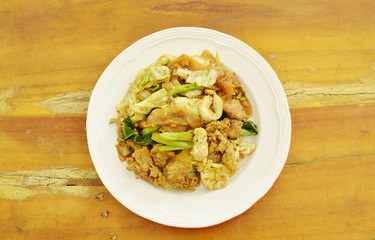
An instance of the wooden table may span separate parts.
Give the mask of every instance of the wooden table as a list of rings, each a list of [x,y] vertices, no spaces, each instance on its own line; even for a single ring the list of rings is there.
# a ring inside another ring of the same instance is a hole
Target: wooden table
[[[243,1],[235,0],[207,1],[100,1],[86,0],[70,1],[27,1],[16,0],[0,2],[0,232],[1,239],[226,239],[346,239],[375,240],[375,4],[374,0],[308,1]],[[85,129],[86,111],[91,92],[100,75],[114,57],[138,39],[156,31],[176,26],[194,26],[212,28],[236,37],[253,47],[268,61],[278,74],[289,100],[293,126],[290,153],[282,173],[270,191],[250,209],[238,217],[216,226],[200,229],[180,229],[157,224],[133,214],[113,198],[102,184],[95,171],[88,152]]]

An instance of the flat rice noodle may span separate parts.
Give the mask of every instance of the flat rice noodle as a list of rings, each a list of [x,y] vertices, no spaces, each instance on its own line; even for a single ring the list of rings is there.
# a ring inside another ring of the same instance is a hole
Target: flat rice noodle
[[[212,64],[216,63],[216,59],[212,54],[210,51],[206,50],[204,50],[201,55],[201,57],[205,58],[209,60],[210,64]]]
[[[171,126],[166,125],[161,127],[161,131],[170,132],[183,132],[187,131],[191,129],[191,127],[187,125],[172,126]]]
[[[223,101],[224,101],[229,99],[233,96],[226,93],[219,88],[220,89],[216,91],[217,95],[220,96]]]
[[[204,123],[203,119],[199,116],[198,115],[190,114],[185,112],[185,118],[186,120],[192,128],[195,128],[202,127]]]
[[[222,75],[217,79],[216,84],[228,95],[236,95],[235,86],[239,85],[239,83],[235,76],[233,72],[225,72],[224,75]]]
[[[253,111],[252,106],[249,100],[246,98],[245,100],[241,100],[240,102],[244,109],[247,115],[252,115]]]
[[[185,54],[183,54],[176,59],[168,64],[168,67],[171,69],[175,69],[180,67],[190,69],[188,70],[192,70],[192,71],[205,69],[205,66],[195,60],[189,56]]]
[[[200,127],[203,125],[203,121],[201,117],[197,115],[192,114],[185,112],[182,108],[178,107],[172,107],[170,108],[154,109],[147,118],[146,122],[143,122],[141,127],[145,127],[168,126],[173,126],[171,127],[180,126],[189,126],[193,128]]]

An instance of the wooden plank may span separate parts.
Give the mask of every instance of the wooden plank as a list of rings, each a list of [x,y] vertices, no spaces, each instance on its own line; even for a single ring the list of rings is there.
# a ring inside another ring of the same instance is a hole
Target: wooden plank
[[[178,235],[185,239],[192,237],[202,239],[241,239],[246,236],[251,235],[253,239],[331,239],[338,236],[342,239],[369,239],[374,234],[375,208],[374,202],[375,192],[373,187],[375,163],[373,159],[363,156],[358,157],[345,157],[333,160],[329,160],[296,165],[287,165],[271,191],[254,206],[243,214],[231,220],[219,225],[202,229],[178,229],[157,224],[142,218],[132,213],[110,196],[102,186],[89,186],[85,196],[80,195],[74,196],[58,190],[55,194],[44,189],[44,193],[22,201],[6,200],[1,202],[1,235],[9,237],[8,239],[33,239],[37,238],[50,239],[109,239],[110,233],[114,233],[121,239],[147,239],[153,236],[157,235],[159,239],[174,239]],[[105,201],[100,201],[94,197],[101,192],[105,193]],[[106,210],[110,211],[106,219],[100,215]]]
[[[321,161],[345,157],[367,156],[375,160],[375,150],[374,146],[375,138],[375,106],[341,106],[335,107],[308,109],[295,109],[291,111],[292,121],[292,138],[290,151],[287,164],[298,164],[306,162]]]
[[[2,167],[3,171],[12,171],[37,168],[48,168],[60,166],[72,166],[87,170],[93,168],[87,148],[85,126],[85,117],[78,116],[74,117],[60,117],[56,116],[51,118],[39,117],[26,117],[22,118],[10,117],[5,117],[0,120],[0,139],[2,143],[0,147]],[[323,158],[327,159],[350,155],[374,154],[375,150],[371,142],[374,142],[374,132],[375,106],[342,106],[338,107],[292,110],[292,143],[288,163],[293,163],[290,159],[297,161],[316,161]],[[332,142],[337,143],[332,146]]]
[[[31,163],[28,170],[3,172],[0,176],[1,218],[1,223],[6,227],[0,229],[0,235],[9,236],[9,239],[32,239],[40,237],[47,239],[88,239],[111,238],[110,233],[115,233],[119,239],[146,239],[157,234],[160,239],[174,239],[176,234],[203,239],[239,239],[250,234],[255,239],[299,239],[307,237],[311,239],[329,239],[339,235],[341,239],[367,239],[375,233],[371,225],[375,220],[375,190],[373,186],[375,165],[375,152],[370,142],[374,142],[375,128],[372,123],[375,118],[375,106],[358,107],[348,106],[323,109],[319,108],[292,110],[293,124],[293,140],[286,166],[276,183],[269,193],[250,209],[240,216],[218,226],[197,230],[171,228],[148,221],[132,213],[111,197],[99,180],[94,170],[85,170],[73,167],[59,167],[35,170],[43,165],[42,161]],[[74,166],[79,166],[82,162],[72,163],[80,158],[70,154],[65,158]],[[16,132],[19,127],[15,126],[9,130],[15,134],[23,135],[23,131]],[[105,193],[105,200],[101,201],[95,198],[101,192]],[[62,139],[69,136],[62,130],[57,132]],[[356,130],[353,131],[353,116],[357,116]],[[106,209],[110,212],[107,218],[100,216]],[[75,136],[84,129],[77,127]],[[84,151],[80,157],[88,155]],[[342,123],[336,127],[338,120]],[[81,142],[72,145],[82,145]],[[57,122],[52,121],[50,126]],[[5,159],[1,158],[4,165]]]
[[[4,117],[0,119],[0,146],[2,171],[8,171],[49,168],[59,166],[73,166],[84,169],[93,169],[88,150],[86,137],[85,120],[85,116],[68,117],[52,116],[50,117]]]
[[[0,225],[0,239],[141,239],[156,238],[163,239],[304,239],[373,239],[375,235],[375,191],[374,187],[375,153],[374,145],[375,139],[375,14],[375,2],[371,0],[311,1],[247,1],[237,0],[203,1],[104,1],[82,0],[52,1],[29,1],[15,0],[0,2]],[[139,217],[125,208],[108,193],[93,168],[86,144],[85,121],[88,102],[92,90],[101,73],[115,56],[138,39],[156,31],[176,26],[192,26],[212,28],[236,37],[253,47],[269,62],[279,76],[288,98],[293,123],[291,148],[284,170],[269,193],[245,213],[220,225],[202,229],[180,229],[163,226]],[[104,201],[95,197],[104,192]],[[100,215],[109,210],[107,218]]]
[[[112,59],[129,45],[141,37],[161,29],[180,25],[202,26],[201,22],[207,22],[204,26],[222,31],[237,37],[256,49],[267,59],[278,74],[289,97],[290,104],[292,108],[356,104],[373,104],[375,97],[374,63],[375,51],[372,45],[375,35],[371,29],[375,21],[370,9],[375,4],[371,1],[362,1],[356,5],[347,0],[337,4],[330,1],[320,1],[319,5],[307,4],[290,4],[287,0],[276,3],[272,1],[249,3],[241,1],[223,1],[219,4],[189,1],[170,3],[163,1],[153,1],[146,5],[141,2],[131,3],[124,1],[118,4],[104,3],[97,4],[93,1],[69,1],[64,4],[50,2],[46,4],[14,2],[2,5],[3,11],[0,16],[5,20],[0,23],[3,39],[0,43],[2,66],[7,71],[0,71],[0,94],[5,100],[0,103],[0,111],[12,115],[47,115],[51,113],[85,113],[92,88],[102,72]],[[205,10],[212,14],[208,21]],[[129,26],[121,27],[124,23],[133,23]],[[136,21],[141,15],[142,21]]]

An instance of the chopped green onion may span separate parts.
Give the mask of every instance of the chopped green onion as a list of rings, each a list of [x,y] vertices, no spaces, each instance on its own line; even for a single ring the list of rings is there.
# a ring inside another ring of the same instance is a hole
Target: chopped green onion
[[[159,126],[155,127],[146,128],[142,129],[141,134],[144,135],[150,134],[158,130],[159,128]]]
[[[160,146],[158,149],[158,151],[172,151],[183,150],[184,148],[177,147],[167,146],[163,145],[165,146]]]
[[[170,95],[174,95],[178,94],[183,93],[194,90],[198,90],[203,89],[203,86],[199,86],[194,84],[186,84],[182,85],[174,89],[173,88],[170,92],[169,91]]]
[[[153,138],[159,139],[165,141],[192,141],[193,137],[193,131],[191,130],[183,132],[164,132],[158,133],[160,132],[154,132],[153,134]]]

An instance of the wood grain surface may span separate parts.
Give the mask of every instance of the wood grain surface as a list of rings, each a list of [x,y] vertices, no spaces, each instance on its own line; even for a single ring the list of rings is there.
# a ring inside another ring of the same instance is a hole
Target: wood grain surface
[[[375,2],[371,0],[307,1],[259,1],[222,0],[218,1],[98,1],[90,0],[46,1],[38,0],[30,1],[0,1],[0,239],[233,239],[281,239],[286,240],[309,239],[326,239],[375,240]],[[86,112],[91,92],[100,75],[115,56],[138,39],[159,30],[180,26],[193,26],[211,28],[232,35],[253,47],[269,62],[278,75],[288,98],[292,119],[292,142],[287,162],[280,176],[268,193],[245,213],[222,224],[202,229],[183,229],[164,226],[142,218],[129,211],[113,198],[100,181],[92,164],[87,148],[85,128]]]

